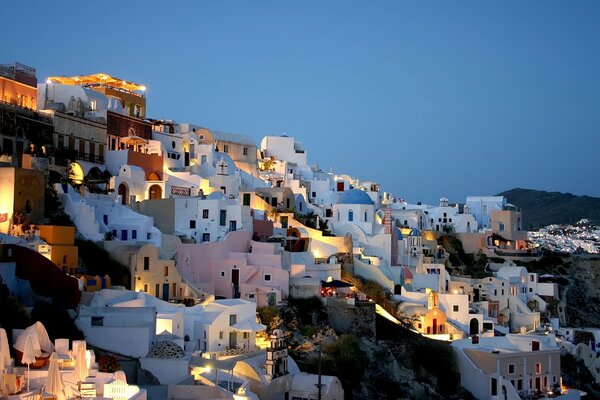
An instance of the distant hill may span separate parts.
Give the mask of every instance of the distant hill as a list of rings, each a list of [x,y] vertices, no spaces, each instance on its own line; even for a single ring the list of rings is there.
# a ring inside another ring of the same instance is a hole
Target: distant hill
[[[600,224],[600,198],[585,196],[578,196],[568,193],[553,192],[516,188],[497,194],[500,196],[505,196],[510,203],[521,209],[523,216],[523,227],[526,229],[535,229],[552,224],[569,224],[574,223],[583,218],[587,218],[596,224]]]

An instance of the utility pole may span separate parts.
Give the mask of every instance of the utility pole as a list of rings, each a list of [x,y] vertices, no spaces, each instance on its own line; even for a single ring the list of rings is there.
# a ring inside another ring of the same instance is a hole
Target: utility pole
[[[322,377],[321,368],[321,361],[322,357],[321,344],[319,344],[319,349],[318,368],[318,383],[316,384],[318,391],[318,393],[317,400],[321,400],[322,398],[321,396],[322,390],[321,375]]]

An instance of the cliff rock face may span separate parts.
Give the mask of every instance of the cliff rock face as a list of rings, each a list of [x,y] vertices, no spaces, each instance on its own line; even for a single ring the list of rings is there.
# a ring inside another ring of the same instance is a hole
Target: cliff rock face
[[[571,256],[564,275],[568,279],[569,283],[564,288],[564,292],[566,299],[566,309],[565,316],[567,325],[574,327],[600,327],[600,257],[575,256]]]

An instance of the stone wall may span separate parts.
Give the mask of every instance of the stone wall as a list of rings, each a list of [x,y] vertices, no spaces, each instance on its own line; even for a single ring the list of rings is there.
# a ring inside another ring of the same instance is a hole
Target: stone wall
[[[376,327],[376,322],[375,303],[373,302],[356,300],[352,298],[326,298],[326,306],[329,317],[330,325],[337,331],[343,333],[350,333],[360,337],[366,337],[371,339],[375,339]]]

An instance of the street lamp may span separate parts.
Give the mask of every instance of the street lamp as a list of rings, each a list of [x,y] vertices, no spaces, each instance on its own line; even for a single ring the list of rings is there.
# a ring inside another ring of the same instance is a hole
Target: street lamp
[[[316,385],[315,386],[317,387],[318,391],[317,400],[321,400],[322,387],[323,385],[321,380],[322,374],[321,370],[322,352],[321,343],[316,340],[316,335],[312,336],[315,340],[315,344],[319,345],[318,346],[318,381]]]
[[[219,385],[218,373],[218,369],[219,368],[215,367],[215,387],[218,387]],[[210,373],[212,369],[213,368],[209,365],[205,367],[206,371],[206,372]]]

